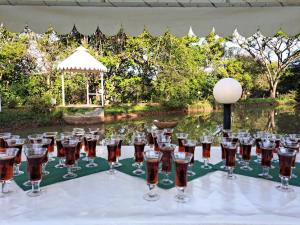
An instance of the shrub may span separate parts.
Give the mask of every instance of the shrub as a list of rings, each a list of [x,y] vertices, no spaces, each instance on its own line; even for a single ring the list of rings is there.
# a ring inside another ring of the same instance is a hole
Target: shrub
[[[41,96],[33,96],[29,97],[28,101],[26,102],[28,103],[31,110],[31,111],[35,112],[44,113],[49,112],[52,110],[53,106],[51,103],[51,99],[52,99],[51,95],[49,93],[45,93],[44,95],[40,97]]]

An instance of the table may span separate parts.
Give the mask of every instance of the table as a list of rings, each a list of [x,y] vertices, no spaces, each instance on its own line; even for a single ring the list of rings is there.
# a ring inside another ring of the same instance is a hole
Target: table
[[[9,197],[0,199],[0,225],[38,225],[42,224],[67,225],[96,225],[100,224],[107,225],[136,225],[161,224],[165,225],[188,224],[207,224],[211,225],[218,224],[233,224],[262,225],[271,224],[280,225],[287,224],[300,225],[300,187],[294,187],[294,193],[283,193],[275,190],[276,183],[270,181],[237,175],[237,180],[227,180],[224,172],[217,171],[192,181],[188,183],[187,193],[191,196],[191,201],[185,204],[175,202],[174,197],[176,192],[175,188],[167,190],[157,189],[161,199],[156,202],[146,202],[142,197],[147,191],[146,182],[142,179],[130,176],[119,172],[114,176],[109,175],[104,172],[47,186],[41,196],[34,198],[28,197],[25,192],[12,182],[11,187],[15,192]],[[133,157],[133,146],[122,146],[122,158]],[[215,147],[212,150],[212,162],[217,163],[220,159],[220,149]],[[101,146],[96,150],[99,156],[106,157],[106,149]],[[197,148],[195,158],[201,158],[201,148]]]

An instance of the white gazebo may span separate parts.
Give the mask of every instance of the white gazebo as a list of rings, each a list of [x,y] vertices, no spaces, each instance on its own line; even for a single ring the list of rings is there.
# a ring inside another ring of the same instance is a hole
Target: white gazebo
[[[93,74],[98,74],[100,75],[101,83],[100,89],[95,93],[90,93],[89,90],[89,81],[87,80],[86,88],[87,102],[87,106],[88,104],[89,106],[90,102],[89,100],[90,96],[101,96],[101,106],[105,105],[104,104],[104,80],[103,76],[104,72],[107,72],[107,68],[100,62],[91,55],[89,54],[87,49],[82,46],[80,46],[75,50],[73,54],[72,54],[63,61],[58,64],[57,69],[59,70],[78,73],[83,73],[88,75]],[[61,76],[62,82],[62,105],[65,106],[65,101],[64,78],[64,74],[63,72]]]

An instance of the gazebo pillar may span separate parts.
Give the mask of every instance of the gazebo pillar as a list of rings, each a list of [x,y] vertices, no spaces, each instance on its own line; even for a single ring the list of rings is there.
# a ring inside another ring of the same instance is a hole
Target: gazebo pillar
[[[89,82],[87,79],[86,86],[86,94],[87,98],[86,99],[87,105],[89,105]]]
[[[101,105],[103,108],[104,104],[104,85],[103,72],[100,73],[101,79]]]
[[[62,105],[65,106],[65,96],[64,81],[64,71],[61,76],[62,90]]]

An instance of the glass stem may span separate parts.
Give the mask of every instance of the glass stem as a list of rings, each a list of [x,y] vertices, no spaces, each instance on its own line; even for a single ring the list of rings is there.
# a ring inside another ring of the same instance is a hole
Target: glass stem
[[[42,166],[42,173],[45,173],[46,165],[46,163],[43,163]]]
[[[184,198],[184,194],[185,188],[183,187],[177,187],[178,197],[179,199],[183,199]]]
[[[247,160],[243,160],[244,166],[244,167],[248,168],[249,166],[249,161]]]
[[[148,195],[151,197],[155,195],[154,188],[155,188],[155,184],[148,184],[149,188],[149,189]]]
[[[72,170],[72,166],[68,166],[67,169],[68,174],[73,174]]]
[[[233,173],[234,167],[228,167],[228,177],[233,177]]]
[[[15,164],[14,167],[14,174],[19,174],[20,170],[19,171],[20,165],[19,164]]]
[[[89,164],[93,164],[94,162],[94,158],[90,157],[89,160]]]
[[[1,191],[2,195],[4,193],[6,193],[6,181],[2,181],[1,184]]]
[[[59,158],[59,164],[62,165],[64,164],[64,160],[61,156],[61,158]]]
[[[285,189],[288,189],[289,183],[289,178],[284,176],[281,176],[281,187]]]
[[[113,163],[111,161],[109,165],[110,165],[110,171],[113,172],[114,168],[113,167]]]
[[[31,182],[32,184],[32,193],[36,193],[40,192],[40,181],[35,181]]]
[[[116,163],[119,163],[119,157],[116,157]]]
[[[264,176],[268,176],[269,174],[269,167],[265,166],[263,168],[263,174]]]
[[[207,167],[208,167],[208,158],[205,158],[204,161],[204,166]]]

